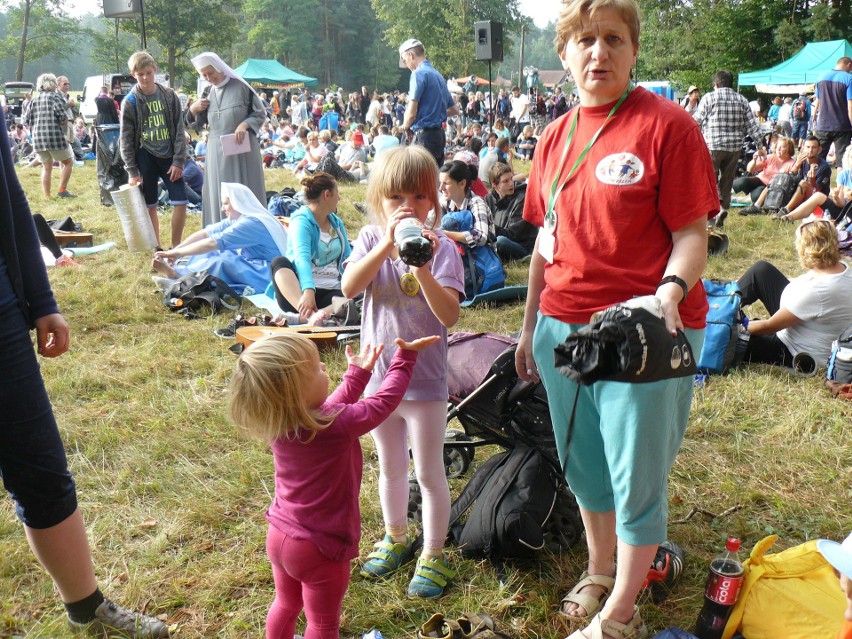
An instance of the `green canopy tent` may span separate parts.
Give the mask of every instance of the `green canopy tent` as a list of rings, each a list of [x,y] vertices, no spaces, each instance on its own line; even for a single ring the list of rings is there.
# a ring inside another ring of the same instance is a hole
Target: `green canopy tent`
[[[259,88],[269,88],[276,89],[306,86],[317,86],[318,82],[316,78],[309,77],[295,72],[281,64],[276,60],[248,59],[233,71],[245,79],[251,86]]]
[[[763,93],[792,94],[812,91],[815,84],[823,73],[834,68],[838,59],[845,56],[852,57],[852,46],[846,39],[831,41],[809,43],[788,60],[768,69],[740,74],[738,80],[739,86],[755,86],[758,91]]]

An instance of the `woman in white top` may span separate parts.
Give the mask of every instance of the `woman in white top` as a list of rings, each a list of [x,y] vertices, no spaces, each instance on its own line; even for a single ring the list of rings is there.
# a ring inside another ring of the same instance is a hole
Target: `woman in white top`
[[[797,229],[795,241],[800,263],[808,272],[790,281],[772,264],[761,261],[749,268],[739,281],[744,306],[760,300],[771,314],[769,319],[752,319],[747,327],[751,336],[745,361],[785,366],[791,366],[794,356],[804,353],[810,354],[819,366],[826,364],[831,348],[831,344],[852,321],[852,270],[840,258],[836,229],[831,220],[813,219],[805,222]]]

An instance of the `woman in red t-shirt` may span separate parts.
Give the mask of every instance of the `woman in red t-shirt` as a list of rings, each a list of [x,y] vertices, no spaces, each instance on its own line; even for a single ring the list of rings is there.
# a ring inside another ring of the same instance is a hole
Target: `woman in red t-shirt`
[[[547,390],[557,447],[569,486],[577,497],[587,535],[589,558],[587,570],[561,604],[561,613],[573,619],[591,619],[589,626],[569,639],[641,637],[645,629],[635,604],[661,542],[666,538],[668,474],[686,429],[692,393],[691,376],[643,384],[600,382],[580,387],[558,373],[554,366],[554,347],[588,323],[594,312],[637,296],[653,296],[669,331],[684,330],[697,354],[703,340],[707,302],[700,279],[707,258],[706,220],[719,212],[719,202],[711,159],[698,126],[678,104],[631,85],[630,76],[637,59],[639,43],[639,14],[636,0],[613,3],[565,2],[557,26],[557,52],[577,85],[581,105],[547,127],[538,142],[529,179],[523,218],[540,228],[531,262],[525,317],[516,355],[516,368],[522,380],[542,380]]]

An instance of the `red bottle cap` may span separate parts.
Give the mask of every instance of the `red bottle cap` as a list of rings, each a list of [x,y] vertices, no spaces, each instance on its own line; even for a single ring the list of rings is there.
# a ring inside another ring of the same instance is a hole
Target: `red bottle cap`
[[[734,553],[738,552],[740,547],[741,543],[739,539],[735,537],[728,537],[726,543],[726,548],[728,552]]]

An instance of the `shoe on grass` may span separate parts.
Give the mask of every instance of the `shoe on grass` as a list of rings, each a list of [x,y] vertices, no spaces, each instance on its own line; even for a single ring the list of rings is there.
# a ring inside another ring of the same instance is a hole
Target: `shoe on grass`
[[[417,598],[430,599],[440,597],[451,579],[455,576],[455,572],[449,568],[447,561],[444,557],[434,557],[428,558],[421,556],[417,561],[415,573],[407,589],[407,596],[411,598]]]
[[[740,215],[745,216],[760,214],[762,212],[760,207],[756,206],[757,205],[753,205],[748,207],[740,209],[739,212]]]
[[[405,543],[395,543],[390,536],[386,535],[383,539],[374,545],[375,550],[368,555],[368,559],[361,568],[360,573],[363,577],[375,579],[384,579],[392,574],[412,558],[412,544],[410,540]]]
[[[77,196],[73,194],[66,190],[67,191],[62,191],[58,193],[57,193],[56,197],[69,199],[76,198]]]
[[[97,637],[117,637],[129,639],[165,639],[169,637],[169,629],[163,622],[155,618],[128,610],[116,604],[109,599],[105,599],[98,607],[95,612],[96,618],[88,623],[81,623],[68,619],[71,627]]]
[[[781,207],[769,215],[771,218],[776,220],[780,220],[786,216],[789,215],[789,211],[787,207]]]
[[[659,604],[666,599],[675,585],[680,579],[684,570],[685,554],[682,548],[675,542],[671,540],[666,540],[659,546],[654,560],[643,584],[643,588],[649,591],[655,604]]]

